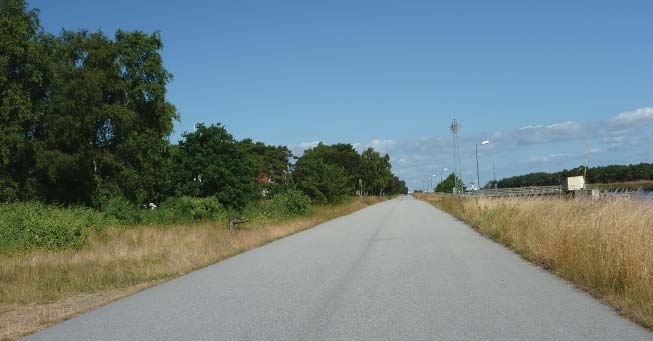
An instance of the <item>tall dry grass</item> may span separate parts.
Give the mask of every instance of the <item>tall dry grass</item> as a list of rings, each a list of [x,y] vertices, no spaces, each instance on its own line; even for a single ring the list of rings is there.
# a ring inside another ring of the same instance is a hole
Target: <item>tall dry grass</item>
[[[330,206],[314,206],[309,215],[280,222],[255,221],[238,230],[228,231],[222,223],[206,223],[190,225],[157,227],[109,228],[105,234],[92,236],[81,249],[52,252],[39,251],[17,256],[0,256],[0,339],[17,337],[21,336],[165,280],[170,279],[272,241],[306,229],[328,220],[347,214],[380,201],[374,197],[362,199],[358,198],[346,203]]]
[[[649,328],[653,328],[653,204],[639,203],[620,198],[613,198],[600,200],[555,198],[470,198],[450,196],[420,195],[420,199],[425,200],[471,224],[483,234],[506,245],[524,257],[549,269],[557,275],[574,283],[616,308],[620,313]]]

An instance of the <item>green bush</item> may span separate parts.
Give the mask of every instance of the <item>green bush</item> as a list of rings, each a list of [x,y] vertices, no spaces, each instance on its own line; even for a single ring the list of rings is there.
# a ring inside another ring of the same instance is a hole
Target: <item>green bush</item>
[[[262,200],[250,203],[240,212],[242,216],[250,220],[263,221],[271,219],[276,218],[271,208],[270,200]]]
[[[263,221],[270,219],[279,219],[301,215],[306,213],[310,208],[310,198],[300,191],[292,189],[287,189],[282,192],[277,193],[268,200],[263,200],[253,203],[248,204],[243,211],[243,215],[249,219]]]
[[[77,207],[65,208],[54,206],[48,206],[38,203],[25,202],[21,203],[12,203],[0,204],[0,251],[17,251],[35,247],[51,249],[70,247],[78,247],[83,244],[90,231],[94,229],[98,230],[104,227],[104,221],[102,215],[91,209]]]
[[[200,220],[218,220],[226,215],[225,209],[215,197],[199,198],[195,198],[184,196],[183,197],[171,198],[162,203],[158,208],[143,210],[144,222],[151,224],[164,224],[189,223]]]
[[[270,201],[270,207],[272,211],[284,216],[295,216],[304,214],[310,209],[310,198],[300,191],[291,189],[285,192],[281,192],[274,195]]]
[[[142,222],[142,217],[138,209],[134,205],[124,198],[120,197],[114,197],[110,199],[105,203],[103,212],[105,216],[111,223],[123,225],[134,225]]]
[[[225,215],[225,209],[215,197],[199,198],[195,198],[187,196],[171,198],[165,201],[158,207],[153,209],[147,208],[138,208],[134,206],[126,200],[121,198],[114,198],[108,201],[104,206],[104,215],[110,223],[117,225],[134,225],[138,224],[159,225],[163,225],[189,223],[200,220],[215,220],[219,219]]]
[[[89,233],[95,229],[100,231],[107,225],[126,225],[149,224],[158,225],[185,224],[203,220],[217,220],[226,219],[227,212],[216,197],[198,198],[185,196],[170,198],[154,209],[139,208],[119,196],[107,201],[103,206],[103,213],[89,208],[52,206],[31,202],[0,204],[0,252],[25,250],[34,247],[52,249],[82,246]],[[249,204],[243,212],[243,216],[256,220],[278,219],[305,214],[310,209],[310,199],[299,190],[287,189],[276,193],[271,199]]]

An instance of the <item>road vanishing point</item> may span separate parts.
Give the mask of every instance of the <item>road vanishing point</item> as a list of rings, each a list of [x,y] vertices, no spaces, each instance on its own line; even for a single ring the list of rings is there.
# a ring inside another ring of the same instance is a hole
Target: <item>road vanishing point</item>
[[[372,206],[305,231],[268,244],[117,301],[27,337],[31,340],[253,340],[352,340],[356,339],[425,340],[652,340],[653,333],[618,315],[613,309],[564,281],[528,262],[504,247],[481,236],[466,224],[424,202],[405,196]]]

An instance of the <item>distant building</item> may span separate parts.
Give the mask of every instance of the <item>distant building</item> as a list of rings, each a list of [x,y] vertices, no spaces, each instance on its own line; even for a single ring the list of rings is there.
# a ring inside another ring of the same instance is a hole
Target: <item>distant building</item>
[[[585,189],[585,180],[584,176],[576,176],[572,177],[568,177],[567,180],[567,190],[572,191],[577,190],[581,190]]]
[[[269,173],[265,172],[261,172],[263,173],[260,173],[257,179],[258,182],[263,183],[263,184],[274,183],[273,179],[272,178]]]

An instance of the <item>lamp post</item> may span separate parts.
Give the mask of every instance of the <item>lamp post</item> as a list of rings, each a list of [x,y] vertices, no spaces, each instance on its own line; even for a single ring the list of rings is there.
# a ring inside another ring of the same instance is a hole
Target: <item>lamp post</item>
[[[443,168],[442,170],[441,168],[440,185],[443,181],[443,171],[448,171],[448,168]]]
[[[495,165],[493,160],[493,184],[495,189],[499,188],[498,187],[498,185],[496,181]]]
[[[477,142],[476,147],[476,157],[477,175],[477,186],[479,190],[480,188],[480,176],[478,158],[478,146],[479,144]],[[490,141],[486,140],[480,143],[481,145],[485,145],[490,143]]]

